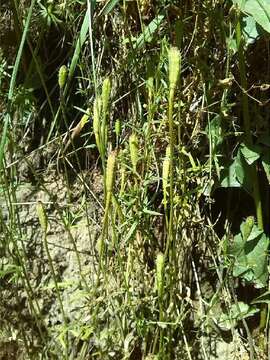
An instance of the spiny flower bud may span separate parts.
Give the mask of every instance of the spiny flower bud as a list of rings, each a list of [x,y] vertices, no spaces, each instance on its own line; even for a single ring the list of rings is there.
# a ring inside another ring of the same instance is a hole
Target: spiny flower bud
[[[82,129],[88,121],[89,119],[89,114],[90,110],[89,107],[86,111],[86,112],[82,117],[80,121],[80,128],[82,131]]]
[[[137,165],[138,161],[138,139],[135,133],[132,133],[129,138],[129,146],[131,161],[133,167],[133,171],[136,172]]]
[[[111,85],[110,80],[109,78],[106,78],[103,83],[102,90],[102,109],[104,116],[106,115],[109,101],[111,89]]]
[[[115,172],[116,156],[116,151],[112,151],[108,156],[106,174],[106,190],[107,194],[111,194],[113,189],[114,177]]]
[[[174,47],[171,47],[168,54],[169,66],[169,86],[170,90],[174,89],[176,86],[180,71],[181,64],[181,60],[180,53],[178,49]]]
[[[76,138],[80,133],[83,128],[87,122],[89,118],[88,111],[89,113],[89,109],[88,108],[86,114],[83,115],[79,123],[77,124],[72,133],[72,140],[75,136]]]
[[[68,68],[64,65],[62,65],[59,70],[58,77],[58,82],[60,89],[63,89],[66,82],[66,80],[68,72]]]
[[[118,118],[115,123],[115,132],[117,137],[119,137],[121,133],[121,122]]]

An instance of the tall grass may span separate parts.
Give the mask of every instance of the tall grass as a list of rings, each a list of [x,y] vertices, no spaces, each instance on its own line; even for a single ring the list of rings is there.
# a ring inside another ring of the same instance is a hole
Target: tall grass
[[[269,332],[267,278],[268,220],[266,210],[269,193],[269,130],[268,122],[254,120],[269,116],[262,105],[263,94],[257,92],[261,82],[252,59],[261,47],[260,66],[266,66],[268,53],[262,35],[258,33],[259,40],[248,38],[246,22],[251,21],[235,2],[214,0],[188,2],[150,1],[121,2],[110,0],[103,4],[93,2],[31,2],[29,10],[25,3],[16,3],[18,22],[24,26],[14,59],[4,52],[0,75],[3,86],[0,106],[4,109],[1,123],[0,166],[0,249],[3,254],[0,271],[1,286],[5,305],[11,297],[16,307],[9,309],[12,322],[3,314],[1,322],[0,347],[14,339],[25,359],[199,359],[213,359],[212,345],[224,346],[223,336],[230,334],[229,348],[241,357],[262,358],[268,351],[265,345]],[[31,58],[27,79],[20,72],[23,53]],[[29,202],[22,199],[21,189],[31,182],[33,191]],[[29,91],[33,97],[20,96],[20,88]],[[263,80],[266,85],[269,81],[268,71]],[[37,278],[35,266],[41,269]],[[62,190],[55,188],[58,183],[62,184]]]

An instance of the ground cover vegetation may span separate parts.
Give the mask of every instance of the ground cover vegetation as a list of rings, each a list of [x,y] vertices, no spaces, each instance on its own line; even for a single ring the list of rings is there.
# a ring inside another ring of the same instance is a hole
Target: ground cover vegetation
[[[133,0],[12,0],[1,2],[0,47],[0,255],[0,325],[0,359],[270,359],[269,300],[269,222],[270,143],[269,122],[270,69],[269,55],[270,5],[268,0]]]

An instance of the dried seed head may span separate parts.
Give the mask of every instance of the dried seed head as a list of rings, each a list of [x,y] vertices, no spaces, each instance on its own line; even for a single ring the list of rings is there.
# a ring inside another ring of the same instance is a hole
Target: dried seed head
[[[136,172],[137,165],[138,161],[138,139],[135,133],[132,133],[129,138],[129,146],[131,161],[133,167],[133,171]]]
[[[43,231],[45,234],[47,231],[48,225],[47,216],[45,210],[41,201],[38,201],[36,207],[36,209],[40,224]]]
[[[171,47],[168,54],[169,66],[169,84],[170,90],[175,88],[176,86],[180,71],[181,61],[180,53],[178,49],[174,47]]]
[[[62,65],[59,70],[58,77],[58,82],[60,89],[63,89],[66,82],[66,80],[68,72],[68,68],[64,65]]]
[[[104,115],[106,115],[109,101],[111,89],[111,85],[110,80],[109,78],[106,78],[103,83],[102,90],[102,110]]]
[[[159,297],[162,297],[164,288],[164,274],[165,262],[165,258],[163,254],[161,253],[160,252],[157,256],[156,261],[156,274],[157,288]]]
[[[106,190],[107,194],[111,194],[113,189],[114,177],[115,173],[116,155],[117,155],[116,151],[112,151],[108,156],[106,174]]]
[[[163,162],[162,175],[163,194],[163,200],[165,207],[167,203],[167,187],[169,183],[170,164],[170,146],[168,145],[166,149],[166,154],[165,158]]]

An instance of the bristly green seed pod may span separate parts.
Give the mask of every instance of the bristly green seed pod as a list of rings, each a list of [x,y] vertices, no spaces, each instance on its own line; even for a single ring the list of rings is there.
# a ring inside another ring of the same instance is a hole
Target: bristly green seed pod
[[[47,216],[45,210],[41,201],[38,201],[36,207],[36,209],[40,224],[43,231],[45,234],[47,231],[48,225]]]
[[[180,53],[178,49],[174,47],[171,47],[168,54],[169,66],[169,86],[170,90],[174,89],[176,86],[178,79],[180,71],[181,64],[181,60]]]
[[[88,122],[89,118],[90,109],[88,107],[86,111],[86,112],[82,117],[80,121],[80,129],[82,130],[86,123]]]
[[[106,174],[106,192],[109,196],[112,193],[114,180],[115,170],[116,158],[117,154],[116,151],[112,151],[108,156]]]
[[[63,89],[66,82],[66,80],[68,73],[68,68],[64,65],[62,65],[59,70],[58,77],[58,82],[60,89]]]
[[[121,122],[118,118],[115,123],[115,133],[117,137],[119,137],[121,133]]]
[[[110,79],[106,77],[103,83],[102,90],[102,109],[104,116],[106,115],[108,107],[109,100],[110,98],[111,86]]]
[[[170,146],[168,145],[166,149],[166,154],[165,158],[163,162],[162,175],[163,194],[163,200],[165,207],[167,203],[167,189],[169,182],[170,164]]]
[[[163,295],[164,285],[164,274],[165,262],[165,258],[163,254],[161,253],[160,252],[157,256],[156,261],[156,278],[158,294],[161,299]]]
[[[129,138],[129,149],[130,153],[131,161],[133,167],[133,171],[136,172],[138,160],[138,139],[135,133],[132,133]]]

